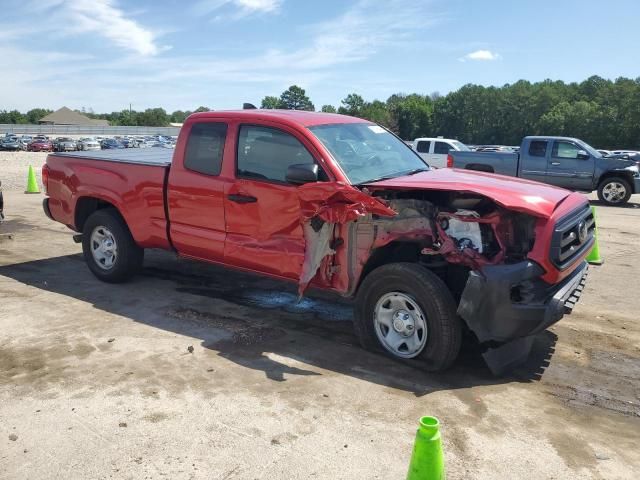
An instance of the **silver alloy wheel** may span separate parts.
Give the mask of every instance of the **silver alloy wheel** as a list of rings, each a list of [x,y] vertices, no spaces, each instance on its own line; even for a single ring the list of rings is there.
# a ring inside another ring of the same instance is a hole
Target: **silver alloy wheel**
[[[97,226],[92,230],[90,241],[90,246],[92,255],[97,265],[104,270],[110,270],[115,264],[117,257],[117,244],[113,235],[105,226]]]
[[[602,193],[605,200],[610,203],[618,203],[624,199],[627,193],[625,185],[619,182],[614,181],[606,184],[603,188]]]
[[[392,354],[401,358],[413,358],[420,354],[426,345],[428,331],[426,318],[415,300],[407,294],[399,292],[391,292],[382,296],[376,304],[374,311],[374,325],[376,334],[382,346]]]

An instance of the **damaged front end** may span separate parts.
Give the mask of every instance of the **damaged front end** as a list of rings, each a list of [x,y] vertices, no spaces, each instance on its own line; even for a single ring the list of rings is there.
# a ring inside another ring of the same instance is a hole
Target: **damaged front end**
[[[315,186],[302,186],[301,203],[304,215],[303,226],[307,250],[300,282],[300,295],[312,280],[348,296],[353,295],[362,279],[375,268],[391,262],[414,262],[424,265],[440,277],[449,288],[458,306],[458,314],[483,347],[484,357],[492,371],[497,374],[527,358],[534,335],[559,320],[569,308],[570,298],[581,291],[586,273],[586,266],[577,269],[559,285],[549,285],[542,280],[543,268],[527,257],[535,244],[537,218],[530,214],[506,209],[488,198],[472,193],[419,190],[357,190],[347,187],[336,191],[333,184],[330,198]]]

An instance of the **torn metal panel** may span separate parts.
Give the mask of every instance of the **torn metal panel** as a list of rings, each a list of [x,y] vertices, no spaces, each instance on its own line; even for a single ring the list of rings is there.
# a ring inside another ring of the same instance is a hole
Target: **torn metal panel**
[[[334,233],[336,225],[343,225],[366,215],[395,216],[396,212],[381,201],[365,193],[343,184],[334,182],[321,182],[302,185],[297,189],[302,213],[302,223],[305,241],[305,255],[301,274],[299,280],[299,296],[303,294],[308,285],[324,264],[326,271],[322,283],[327,283],[331,281],[331,265],[327,264],[327,259],[336,254],[336,250],[332,246],[335,237]]]
[[[326,222],[343,224],[368,214],[374,214],[384,216],[395,216],[396,212],[387,206],[380,200],[344,184],[333,182],[319,182],[302,185],[297,189],[304,219],[310,219],[317,216]]]
[[[335,250],[331,247],[333,236],[334,224],[323,222],[319,229],[312,221],[304,222],[303,227],[305,242],[305,256],[299,281],[298,294],[302,296],[309,283],[314,277],[318,271],[325,257],[330,256],[335,254]]]

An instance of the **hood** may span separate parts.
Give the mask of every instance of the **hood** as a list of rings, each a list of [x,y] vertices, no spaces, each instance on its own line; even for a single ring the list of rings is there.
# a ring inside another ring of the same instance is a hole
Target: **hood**
[[[549,218],[560,203],[573,192],[567,190],[537,182],[500,175],[457,169],[443,168],[371,183],[366,185],[370,190],[399,189],[412,189],[465,192],[473,193],[489,198],[505,208],[526,213],[538,217]]]
[[[602,165],[606,165],[606,169],[617,170],[626,168],[632,166],[636,165],[640,160],[640,156],[634,156],[630,158],[623,155],[617,155],[604,157],[597,159],[597,162],[601,162]]]

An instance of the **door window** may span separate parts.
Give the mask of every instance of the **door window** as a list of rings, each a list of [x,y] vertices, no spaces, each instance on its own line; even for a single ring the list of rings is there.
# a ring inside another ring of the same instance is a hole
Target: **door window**
[[[535,157],[545,157],[547,148],[547,141],[536,140],[530,142],[529,151],[529,155]]]
[[[314,159],[305,147],[293,136],[280,130],[268,127],[244,125],[240,127],[237,156],[237,177],[282,182],[286,182],[286,175],[288,167],[295,164],[311,164],[315,163]]]
[[[191,129],[187,144],[184,163],[185,168],[203,174],[216,176],[220,174],[225,141],[227,130],[227,124],[223,123],[211,123],[207,122],[194,124]]]
[[[422,140],[424,141],[418,141],[416,147],[417,152],[422,153],[429,153],[431,143],[430,141],[426,141]]]
[[[434,154],[448,154],[450,149],[452,148],[450,145],[444,142],[440,142],[436,141],[434,147]]]
[[[573,143],[565,141],[555,141],[552,151],[552,155],[554,158],[577,159],[578,157],[578,152],[582,149]]]

